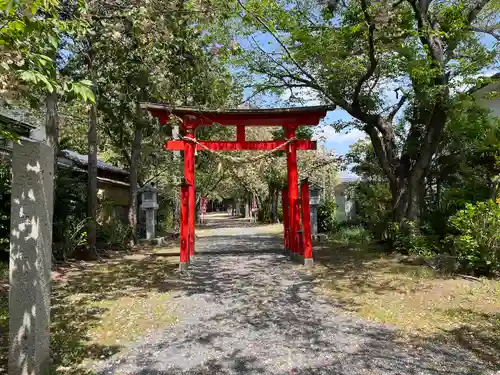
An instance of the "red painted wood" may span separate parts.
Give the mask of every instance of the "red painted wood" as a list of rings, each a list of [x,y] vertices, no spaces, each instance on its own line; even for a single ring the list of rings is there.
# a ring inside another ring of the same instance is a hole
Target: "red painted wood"
[[[188,223],[189,209],[189,186],[184,183],[181,187],[181,198],[180,237],[180,263],[187,263],[189,260],[189,227]]]
[[[294,141],[288,145],[287,156],[288,187],[289,205],[289,218],[290,222],[289,226],[290,230],[290,249],[293,253],[297,253],[299,249],[298,240],[298,233],[300,226],[300,214],[298,204],[298,180],[297,159],[296,146]],[[287,126],[285,129],[285,137],[290,138],[295,137],[295,128]]]
[[[186,183],[189,187],[188,192],[189,207],[188,211],[189,245],[189,255],[194,256],[195,223],[195,153],[195,145],[191,142],[185,142],[184,159],[184,176]],[[186,126],[186,132],[185,137],[194,138],[195,127]]]
[[[237,126],[237,142],[245,142],[245,126]]]
[[[289,238],[288,240],[289,234],[289,218],[288,201],[289,203],[288,194],[288,190],[289,189],[286,188],[282,189],[282,210],[283,214],[284,236],[284,248],[285,250],[289,250]]]
[[[264,113],[246,114],[232,114],[228,113],[210,114],[194,113],[186,120],[197,126],[209,126],[217,123],[221,125],[230,126],[244,125],[247,126],[284,126],[282,125],[294,127],[305,125],[312,126],[318,125],[321,119],[327,114],[325,110],[320,112],[305,113],[299,114],[295,113],[289,114],[284,113],[268,114]],[[169,120],[169,112],[158,110],[151,110],[150,112],[153,116],[159,118],[160,124],[167,124]]]
[[[304,245],[304,259],[313,259],[312,245],[311,226],[310,204],[310,200],[309,183],[305,182],[301,184],[301,196],[302,218],[302,222]]]
[[[286,141],[279,140],[277,141],[246,141],[242,142],[226,141],[197,141],[201,144],[215,151],[229,151],[252,150],[270,151],[281,145],[284,145]],[[314,150],[318,147],[316,141],[304,140],[294,141],[297,150]],[[164,148],[171,151],[175,151],[184,150],[184,140],[172,140],[165,144]],[[201,146],[197,145],[196,149],[202,151],[203,149]]]
[[[303,125],[312,126],[318,125],[319,122],[325,115],[319,115],[309,114],[290,117],[282,114],[273,116],[267,115],[261,115],[263,116],[256,115],[249,117],[242,117],[238,115],[224,114],[219,115],[206,116],[197,118],[196,124],[202,126],[209,126],[217,123],[221,125],[230,126],[246,125],[247,126],[282,126],[283,124],[287,124],[287,126],[294,126],[294,127]]]
[[[194,230],[196,215],[196,208],[194,172],[195,160],[195,144],[191,142],[185,142],[184,149],[184,179],[189,187],[189,213],[188,217],[189,237],[189,257],[194,255]],[[189,138],[194,138],[195,136],[196,127],[189,123],[184,123],[185,136]]]

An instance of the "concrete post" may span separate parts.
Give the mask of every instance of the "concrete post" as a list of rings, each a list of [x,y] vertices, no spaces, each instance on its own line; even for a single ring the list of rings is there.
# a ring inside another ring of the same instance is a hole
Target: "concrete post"
[[[311,214],[311,230],[312,238],[316,239],[318,233],[317,214],[317,205],[312,205],[310,206]]]
[[[245,216],[243,217],[247,218],[250,218],[250,205],[248,196],[245,196]]]
[[[153,208],[149,208],[145,210],[146,216],[146,239],[149,240],[153,240],[155,237],[155,209]]]
[[[9,356],[8,371],[10,375],[39,375],[48,373],[50,365],[49,337],[50,311],[52,232],[54,186],[54,148],[43,143],[23,140],[21,144],[14,144],[12,155],[11,233],[10,238],[10,281],[9,304]]]

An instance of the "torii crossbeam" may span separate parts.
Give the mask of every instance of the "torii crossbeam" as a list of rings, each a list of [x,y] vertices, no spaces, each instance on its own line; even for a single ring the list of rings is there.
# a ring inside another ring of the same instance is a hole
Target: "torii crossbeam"
[[[181,188],[181,223],[180,270],[186,270],[191,257],[194,256],[195,205],[195,150],[228,151],[251,150],[268,151],[286,149],[288,178],[288,187],[283,190],[284,234],[285,248],[294,256],[298,255],[304,258],[305,264],[312,264],[312,248],[310,236],[309,204],[302,204],[302,214],[305,230],[301,232],[301,208],[299,196],[297,161],[296,150],[316,150],[316,142],[312,141],[295,139],[297,126],[317,126],[321,119],[325,117],[328,111],[335,109],[335,106],[318,106],[294,108],[263,109],[202,110],[197,108],[177,107],[162,104],[142,103],[142,108],[146,109],[163,124],[167,124],[172,115],[182,119],[183,140],[171,140],[165,144],[164,148],[171,151],[184,150],[184,183]],[[215,123],[227,126],[236,126],[236,141],[202,141],[194,139],[197,127],[213,125]],[[245,126],[283,126],[286,140],[268,141],[246,141],[245,136]],[[307,183],[301,185],[302,199],[308,199],[309,195]]]

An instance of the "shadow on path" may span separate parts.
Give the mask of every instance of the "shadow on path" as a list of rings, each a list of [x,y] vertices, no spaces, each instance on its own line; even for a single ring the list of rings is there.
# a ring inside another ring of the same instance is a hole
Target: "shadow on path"
[[[225,236],[222,229],[220,235],[198,239],[197,244],[198,256],[188,275],[165,280],[159,289],[171,292],[179,322],[165,330],[154,332],[135,344],[123,355],[113,357],[98,367],[100,373],[122,373],[170,375],[291,374],[295,375],[318,374],[392,374],[396,375],[423,374],[447,375],[452,374],[488,374],[488,366],[467,352],[458,348],[431,344],[412,346],[398,342],[397,330],[348,317],[329,301],[314,293],[314,277],[309,270],[291,263],[285,256],[279,254],[281,242],[277,237],[254,234],[252,227],[242,227],[238,235]]]

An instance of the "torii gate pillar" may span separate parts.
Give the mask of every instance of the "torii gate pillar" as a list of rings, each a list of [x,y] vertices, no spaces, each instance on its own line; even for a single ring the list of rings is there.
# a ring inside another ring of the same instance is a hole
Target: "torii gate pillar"
[[[191,142],[184,142],[184,184],[181,191],[181,238],[180,271],[186,270],[189,262],[194,256],[195,211],[195,144]],[[195,139],[195,134],[196,126],[187,121],[184,124],[185,137]]]
[[[289,241],[288,245],[291,252],[291,256],[294,257],[299,253],[299,240],[298,236],[300,228],[300,214],[298,198],[299,198],[298,183],[297,156],[297,148],[295,142],[291,142],[287,148],[287,160],[288,194],[288,201],[289,205],[288,209],[289,225]],[[284,125],[285,138],[290,139],[296,136],[296,125]]]

